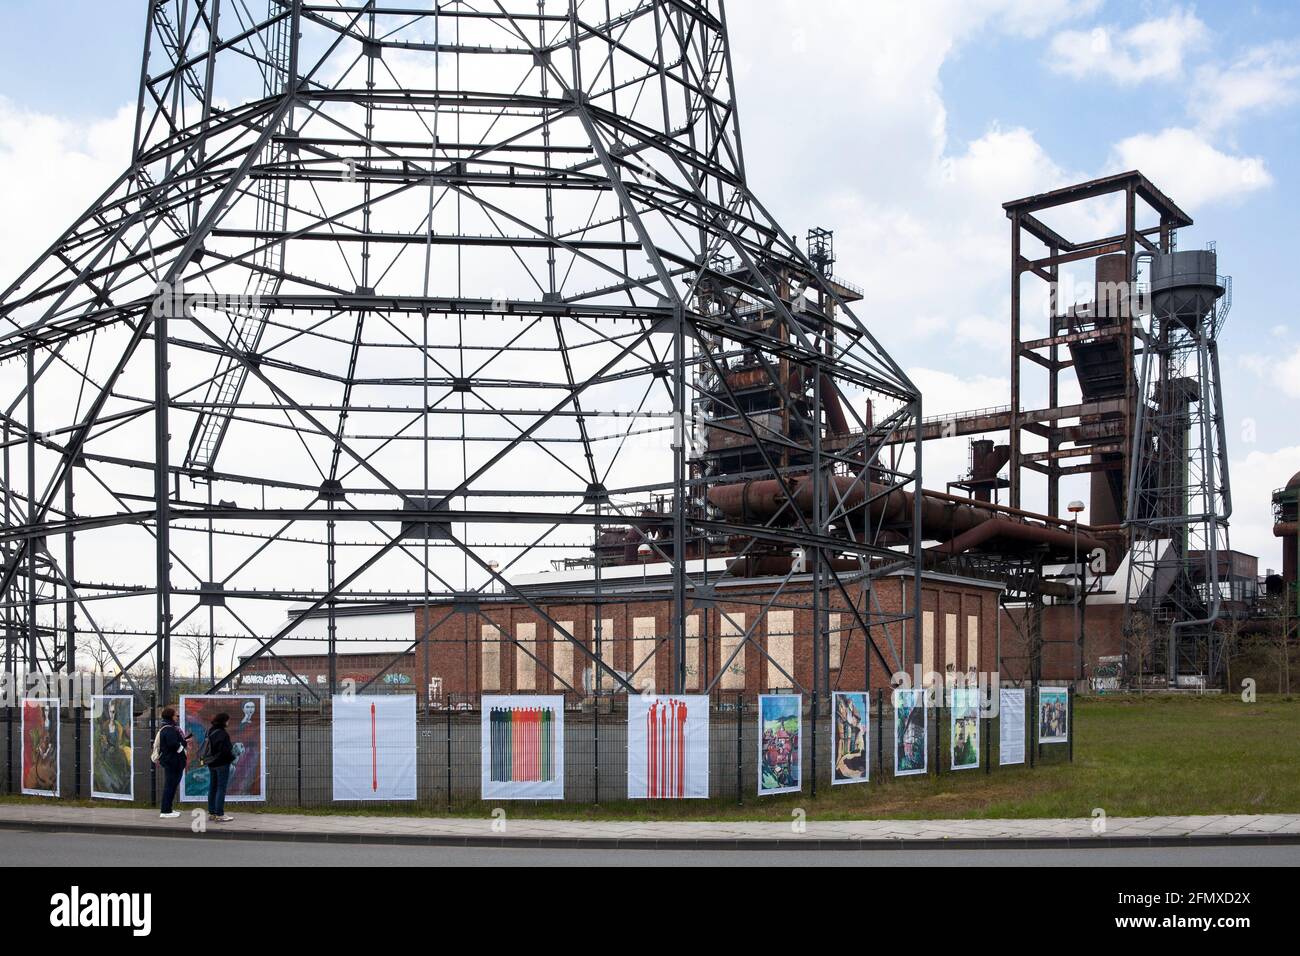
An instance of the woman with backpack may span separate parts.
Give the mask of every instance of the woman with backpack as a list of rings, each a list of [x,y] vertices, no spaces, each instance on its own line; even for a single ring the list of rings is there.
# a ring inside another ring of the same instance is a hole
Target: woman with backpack
[[[163,723],[155,739],[152,758],[164,771],[164,780],[160,818],[176,818],[181,815],[173,809],[173,803],[187,764],[186,743],[192,736],[177,725],[175,709],[168,707],[161,712]]]
[[[230,716],[223,712],[215,715],[205,738],[200,761],[209,771],[208,811],[210,820],[217,822],[230,822],[234,818],[224,813],[225,796],[231,769],[235,756],[232,741],[226,728]]]

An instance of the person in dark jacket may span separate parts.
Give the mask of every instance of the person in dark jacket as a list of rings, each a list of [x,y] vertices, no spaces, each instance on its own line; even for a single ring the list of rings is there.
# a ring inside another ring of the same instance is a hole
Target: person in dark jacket
[[[177,723],[175,709],[168,707],[161,712],[163,724],[159,731],[158,762],[164,772],[164,780],[160,818],[176,818],[181,815],[172,808],[187,763],[186,741],[193,736],[186,733]]]
[[[209,771],[208,814],[209,819],[218,822],[229,822],[234,818],[224,813],[225,796],[231,769],[235,756],[232,741],[226,728],[229,720],[229,715],[223,712],[216,715],[213,719],[207,735],[207,748],[212,756],[204,762]]]

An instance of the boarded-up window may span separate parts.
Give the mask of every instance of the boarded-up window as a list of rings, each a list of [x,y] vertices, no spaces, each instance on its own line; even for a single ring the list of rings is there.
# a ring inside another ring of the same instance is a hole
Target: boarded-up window
[[[945,673],[954,673],[957,667],[958,629],[958,614],[948,612],[945,616]]]
[[[591,621],[591,649],[594,656],[599,656],[608,668],[615,669],[614,662],[614,618],[601,619],[600,637],[598,643],[597,636],[596,620]],[[591,685],[601,691],[608,691],[618,685],[605,670],[595,667],[594,663],[588,668],[594,672],[594,677]]]
[[[935,669],[935,612],[926,610],[922,612],[922,681],[925,686],[929,686],[933,682],[931,676]]]
[[[967,615],[967,671],[978,671],[980,667],[979,646],[979,617],[975,615]]]
[[[531,691],[536,689],[536,656],[537,652],[536,627],[535,623],[520,623],[516,630],[516,689],[522,691]]]
[[[828,641],[828,666],[832,669],[839,669],[842,665],[842,636],[841,632],[842,620],[842,615],[838,613],[830,613],[828,617],[828,626],[829,630]]]
[[[767,650],[770,658],[767,668],[768,677],[767,686],[774,689],[785,689],[794,687],[794,610],[771,610],[767,616]]]
[[[481,628],[481,690],[486,691],[498,691],[501,687],[501,663],[500,644],[501,636],[497,626],[485,624]]]
[[[631,684],[639,691],[653,693],[657,690],[656,677],[656,620],[652,617],[638,617],[633,619],[633,651]]]
[[[571,636],[574,632],[574,621],[558,621],[559,628],[555,630],[553,636],[551,666],[554,673],[553,682],[554,689],[558,691],[567,690],[567,686],[573,686],[574,678],[574,646],[563,634],[567,632]]]
[[[686,660],[685,664],[686,676],[686,689],[691,691],[701,689],[701,641],[699,636],[700,628],[700,615],[696,614],[686,618]]]
[[[745,651],[741,648],[745,624],[745,615],[737,612],[720,615],[719,637],[720,655],[720,666],[725,668],[720,683],[722,690],[745,690]],[[728,667],[728,661],[734,653],[735,657]]]

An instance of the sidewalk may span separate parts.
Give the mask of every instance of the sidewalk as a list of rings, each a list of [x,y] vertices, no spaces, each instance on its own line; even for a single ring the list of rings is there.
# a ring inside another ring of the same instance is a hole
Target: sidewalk
[[[1300,844],[1300,815],[1154,817],[1106,819],[1104,833],[1094,833],[1092,819],[871,821],[807,822],[804,832],[796,833],[791,824],[776,822],[610,822],[510,819],[508,803],[504,832],[494,832],[492,819],[412,817],[319,816],[242,812],[236,803],[228,811],[237,818],[229,824],[209,824],[201,837],[271,841],[464,846],[550,847],[605,849],[809,849],[933,849],[1056,848]],[[181,805],[182,818],[162,821],[153,810],[0,804],[0,829],[180,837],[191,836],[191,804]]]

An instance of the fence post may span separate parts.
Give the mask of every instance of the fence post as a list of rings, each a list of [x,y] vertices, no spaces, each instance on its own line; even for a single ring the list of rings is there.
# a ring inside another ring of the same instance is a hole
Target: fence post
[[[297,765],[297,806],[302,807],[302,770],[303,766],[302,755],[303,738],[302,733],[302,703],[301,692],[297,692],[295,700],[296,732],[297,736],[296,743]]]
[[[877,690],[877,717],[878,731],[876,743],[879,768],[879,782],[883,783],[885,776],[884,772],[883,753],[884,726],[883,719],[883,690]]]
[[[5,708],[6,726],[6,782],[7,790],[11,795],[14,789],[13,784],[13,737],[12,732],[14,708],[6,702]],[[12,675],[8,675],[10,680],[12,680]],[[21,706],[21,698],[18,705]]]
[[[81,794],[81,773],[82,763],[81,759],[82,749],[82,731],[81,708],[78,704],[72,708],[73,719],[75,723],[74,736],[74,797],[79,798]]]
[[[600,779],[599,768],[599,742],[600,682],[598,671],[595,682],[595,692],[593,698],[593,778],[594,782],[593,799],[593,805],[599,805],[600,799],[599,783]]]
[[[937,693],[935,729],[935,750],[934,771],[936,778],[942,774],[943,728],[943,716],[944,692],[941,688]]]
[[[988,717],[983,717],[984,723],[983,744],[984,742],[984,762],[986,775],[991,774],[991,742],[990,738],[993,721],[992,716]]]
[[[157,733],[156,724],[157,711],[156,704],[156,691],[151,691],[149,697],[150,704],[148,724],[150,752],[152,752],[152,745]],[[150,759],[150,806],[157,806],[157,765]],[[185,715],[181,712],[179,722],[183,738],[185,730]],[[185,785],[182,777],[182,787]]]
[[[1029,703],[1026,708],[1027,712],[1027,732],[1029,740],[1030,759],[1029,764],[1032,770],[1036,764],[1038,741],[1038,690],[1037,685],[1035,681],[1031,686],[1029,692]]]
[[[817,795],[817,728],[819,713],[818,701],[819,694],[816,688],[816,682],[814,679],[814,691],[812,698],[811,716],[812,720],[811,759],[811,796],[815,799]],[[799,745],[802,747],[802,740]]]
[[[453,783],[452,760],[452,713],[451,698],[449,694],[444,697],[446,715],[445,720],[445,748],[446,752],[445,769],[447,796],[447,805],[449,812],[453,804],[453,796],[452,787]]]
[[[1069,762],[1073,763],[1073,744],[1075,733],[1074,710],[1075,691],[1073,685],[1067,686],[1067,738],[1068,758]]]
[[[736,776],[738,805],[743,805],[743,692],[738,692],[736,698],[737,747],[736,752]]]

